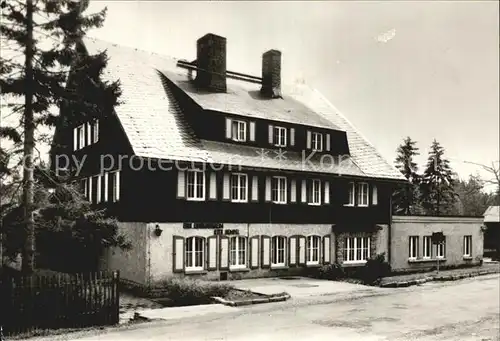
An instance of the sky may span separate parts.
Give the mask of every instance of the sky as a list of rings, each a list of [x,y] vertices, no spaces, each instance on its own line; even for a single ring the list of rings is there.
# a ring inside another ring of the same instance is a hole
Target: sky
[[[107,18],[102,28],[91,31],[89,35],[100,39],[193,61],[196,56],[196,40],[208,32],[227,37],[227,69],[260,76],[262,53],[273,48],[282,51],[282,82],[303,81],[322,92],[392,164],[396,154],[396,148],[407,135],[416,141],[421,153],[417,160],[423,169],[429,146],[435,138],[441,143],[455,170],[463,177],[477,172],[485,177],[490,176],[478,167],[463,161],[487,164],[499,159],[499,14],[498,1],[387,2],[365,1],[272,2],[256,1],[249,2],[139,1],[106,1],[90,0],[89,13],[108,7]]]

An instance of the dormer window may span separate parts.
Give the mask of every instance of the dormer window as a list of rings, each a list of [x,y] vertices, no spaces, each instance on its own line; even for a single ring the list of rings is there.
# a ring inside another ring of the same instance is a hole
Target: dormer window
[[[286,147],[287,145],[287,129],[283,127],[275,126],[274,129],[274,145],[277,147]]]
[[[323,134],[314,132],[312,134],[312,149],[316,151],[323,151]]]
[[[247,126],[245,121],[232,120],[232,138],[234,141],[241,142],[245,142],[246,140],[246,136]]]

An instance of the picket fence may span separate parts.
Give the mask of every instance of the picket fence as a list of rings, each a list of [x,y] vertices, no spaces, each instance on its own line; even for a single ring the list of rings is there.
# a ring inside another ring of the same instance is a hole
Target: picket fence
[[[4,336],[49,329],[77,328],[118,324],[119,320],[119,272],[97,272],[96,273],[74,274],[37,275],[28,277],[17,276],[17,277],[2,278],[1,289],[1,318],[0,323]]]

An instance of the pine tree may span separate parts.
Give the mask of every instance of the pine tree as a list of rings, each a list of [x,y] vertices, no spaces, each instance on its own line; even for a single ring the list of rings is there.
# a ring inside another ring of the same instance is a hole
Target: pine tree
[[[420,185],[421,203],[427,214],[441,215],[450,213],[456,200],[454,173],[451,168],[448,161],[444,156],[444,148],[435,139],[431,146],[425,170],[422,177]]]
[[[94,101],[88,101],[66,85],[68,69],[82,64],[79,47],[87,29],[101,27],[107,10],[89,15],[83,14],[88,5],[88,0],[77,2],[73,0],[11,0],[2,2],[0,29],[2,36],[2,56],[0,60],[0,85],[2,89],[2,94],[19,100],[11,105],[12,112],[20,114],[21,137],[23,146],[23,193],[22,198],[23,222],[26,235],[23,251],[23,271],[29,274],[34,268],[35,241],[34,202],[34,152],[37,144],[42,142],[34,133],[43,125],[53,126],[60,123],[59,116],[51,110],[56,106],[77,106],[82,114],[97,115],[100,110]],[[104,100],[109,105],[101,110],[107,110],[117,103],[119,85],[98,83],[95,88],[108,88],[107,95],[112,92],[112,97]],[[95,64],[94,68],[102,68],[106,60],[105,53],[94,56],[87,56],[85,63]],[[102,102],[104,96],[98,96],[96,101]],[[19,130],[10,126],[10,132]]]
[[[419,155],[418,149],[416,146],[416,141],[414,141],[408,136],[397,149],[397,156],[395,160],[395,165],[407,179],[409,183],[401,186],[393,193],[393,212],[396,214],[401,214],[406,215],[415,214],[417,203],[418,205],[418,185],[420,177],[418,174],[418,167],[414,160],[415,157]]]

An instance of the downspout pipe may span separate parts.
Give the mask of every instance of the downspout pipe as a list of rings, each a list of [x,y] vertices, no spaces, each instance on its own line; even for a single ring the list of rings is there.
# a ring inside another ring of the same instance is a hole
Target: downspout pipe
[[[392,223],[393,219],[392,200],[392,192],[389,198],[389,212],[390,218],[389,216],[388,233],[388,242],[387,257],[387,261],[391,266],[391,258],[392,238]]]

